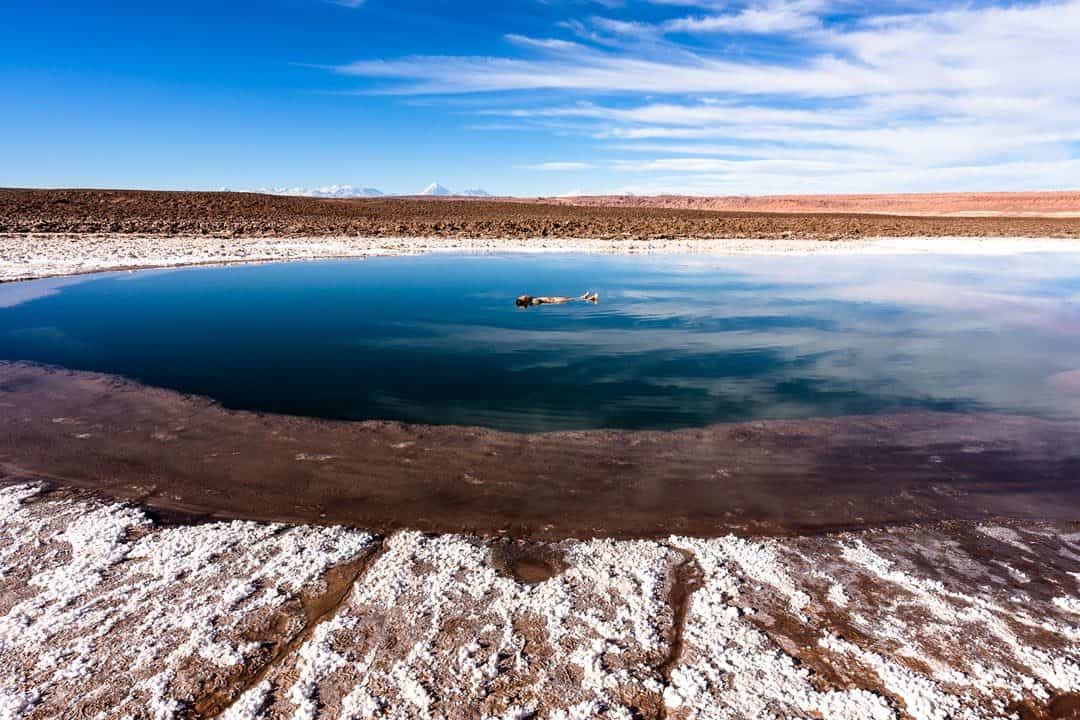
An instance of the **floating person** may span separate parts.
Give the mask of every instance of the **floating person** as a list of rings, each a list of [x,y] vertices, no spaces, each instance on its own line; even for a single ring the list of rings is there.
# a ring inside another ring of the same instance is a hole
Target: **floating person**
[[[537,296],[521,295],[516,300],[517,307],[526,307],[545,304],[561,304],[578,301],[597,303],[599,298],[598,293],[588,291],[579,297],[555,296]]]

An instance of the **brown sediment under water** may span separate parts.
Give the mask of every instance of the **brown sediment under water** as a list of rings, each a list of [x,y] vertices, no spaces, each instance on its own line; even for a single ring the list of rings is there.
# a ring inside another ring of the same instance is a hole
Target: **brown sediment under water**
[[[730,533],[790,534],[916,522],[994,518],[1076,520],[1080,506],[1080,423],[1003,414],[925,412],[730,423],[667,431],[586,431],[515,433],[476,427],[416,425],[378,421],[348,422],[229,410],[204,398],[146,386],[114,376],[9,361],[0,365],[0,469],[8,481],[38,478],[138,502],[148,507],[209,517],[353,525],[383,532],[406,528],[549,540],[573,537],[663,537],[673,533],[706,536]]]

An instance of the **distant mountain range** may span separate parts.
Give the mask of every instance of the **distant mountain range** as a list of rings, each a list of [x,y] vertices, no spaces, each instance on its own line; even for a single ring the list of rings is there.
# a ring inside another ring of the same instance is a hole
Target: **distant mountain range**
[[[362,187],[358,188],[350,185],[335,185],[314,188],[289,187],[263,188],[256,191],[261,193],[277,195],[323,198],[347,198],[380,197],[387,196],[381,190],[369,187]],[[491,193],[479,188],[473,188],[455,192],[434,181],[417,195],[446,197],[451,196],[484,197],[491,197]]]
[[[491,197],[490,193],[482,189],[478,188],[465,189],[459,192],[455,192],[435,181],[418,194],[424,196],[457,196],[480,197]]]
[[[318,188],[263,188],[258,191],[269,194],[308,197],[333,198],[379,197],[385,194],[376,188],[365,187],[357,188],[350,185],[331,185]]]

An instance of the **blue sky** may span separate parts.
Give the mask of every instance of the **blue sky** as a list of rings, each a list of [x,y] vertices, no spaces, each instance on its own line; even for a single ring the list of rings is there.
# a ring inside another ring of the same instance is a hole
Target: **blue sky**
[[[732,194],[1080,188],[1080,1],[1011,3],[904,0],[870,3],[841,0],[515,0],[499,3],[464,2],[280,0],[165,3],[1,0],[0,80],[6,107],[0,118],[0,185],[217,189],[316,188],[340,183],[409,194],[436,180],[455,190],[480,186],[497,194],[548,195],[588,192]]]

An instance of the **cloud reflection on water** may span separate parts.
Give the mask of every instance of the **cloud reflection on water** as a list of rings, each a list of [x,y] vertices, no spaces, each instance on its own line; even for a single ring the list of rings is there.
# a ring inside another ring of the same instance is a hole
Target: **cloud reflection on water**
[[[1077,393],[1063,392],[1059,380],[1080,367],[1080,262],[1071,255],[1010,257],[916,256],[894,257],[601,257],[389,258],[362,264],[327,263],[199,270],[57,287],[0,311],[0,355],[131,374],[149,382],[211,395],[232,406],[351,418],[375,417],[485,425],[525,430],[597,427],[672,427],[757,418],[789,418],[915,409],[1003,411],[1054,417],[1080,416]],[[602,302],[516,310],[511,299],[521,292],[576,294],[587,288],[600,290]],[[47,325],[65,338],[63,348],[27,330]]]

